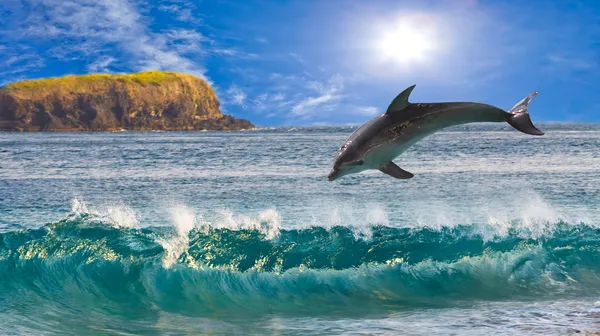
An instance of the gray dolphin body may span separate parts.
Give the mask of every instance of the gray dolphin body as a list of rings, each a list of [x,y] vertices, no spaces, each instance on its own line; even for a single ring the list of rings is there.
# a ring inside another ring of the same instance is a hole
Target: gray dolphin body
[[[446,127],[473,122],[507,122],[516,129],[524,133],[534,135],[544,135],[532,123],[527,110],[529,102],[537,95],[537,91],[526,97],[516,104],[508,111],[486,104],[470,102],[409,103],[408,98],[415,86],[413,85],[402,92],[392,101],[386,113],[369,121],[356,130],[336,153],[332,170],[327,179],[332,181],[342,176],[359,172],[370,169],[377,169],[393,177],[400,179],[406,179],[413,178],[413,174],[402,169],[391,161],[397,157],[418,141],[431,134]]]

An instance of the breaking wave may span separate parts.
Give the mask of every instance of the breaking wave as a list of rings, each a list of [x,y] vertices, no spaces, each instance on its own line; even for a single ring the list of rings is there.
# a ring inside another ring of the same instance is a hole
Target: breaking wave
[[[36,229],[0,233],[0,299],[16,310],[24,300],[35,306],[51,302],[76,310],[98,310],[127,314],[155,309],[198,315],[230,312],[237,309],[245,313],[318,313],[347,310],[401,309],[405,307],[445,306],[473,300],[524,300],[582,295],[600,291],[600,229],[584,223],[570,224],[558,220],[532,230],[529,226],[505,224],[500,231],[490,235],[490,229],[499,223],[456,225],[449,227],[426,227],[398,228],[380,225],[358,230],[343,226],[317,226],[295,229],[281,229],[281,218],[275,210],[264,211],[254,222],[225,213],[221,223],[204,223],[196,217],[192,209],[181,207],[172,209],[175,226],[140,228],[136,214],[124,207],[112,207],[104,215],[88,210],[85,204],[76,201],[72,212],[62,220]]]

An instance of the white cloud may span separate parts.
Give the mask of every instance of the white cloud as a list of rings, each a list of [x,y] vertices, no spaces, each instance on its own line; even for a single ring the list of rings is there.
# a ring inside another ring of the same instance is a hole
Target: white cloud
[[[294,103],[294,99],[286,99],[287,97],[284,93],[280,92],[273,93],[263,93],[258,95],[252,100],[253,108],[256,112],[266,114],[267,117],[271,117],[276,116],[282,112],[287,113],[291,108]]]
[[[279,93],[276,93],[271,96],[271,100],[274,101],[283,101],[285,99],[285,95],[283,93],[277,92]]]
[[[307,88],[317,94],[304,98],[293,106],[291,115],[301,117],[305,119],[309,118],[324,111],[331,111],[338,107],[341,100],[344,96],[342,92],[344,88],[344,82],[343,77],[339,75],[335,75],[326,82],[314,81],[308,81]]]
[[[298,76],[294,75],[284,75],[280,73],[274,72],[269,75],[269,79],[275,81],[273,80],[278,80],[295,81],[300,79]]]
[[[550,65],[556,68],[576,71],[579,70],[590,70],[596,68],[598,64],[593,57],[585,58],[581,57],[574,57],[569,55],[561,54],[554,53],[547,56],[547,60],[549,61]]]
[[[201,33],[190,29],[172,29],[162,33],[166,43],[168,46],[179,53],[183,54],[192,53],[196,55],[206,55],[206,49],[202,43],[211,43],[211,40],[206,37]]]
[[[213,47],[208,51],[212,54],[219,56],[223,56],[232,57],[238,59],[257,59],[260,57],[256,54],[252,53],[247,53],[238,49],[234,48],[225,48]]]
[[[200,23],[201,20],[193,15],[193,3],[184,3],[182,4],[159,5],[158,9],[164,12],[174,14],[176,18],[180,21],[187,22]]]
[[[352,83],[352,79],[348,80],[345,76],[335,74],[325,78],[316,78],[305,71],[303,75],[275,73],[261,77],[258,86],[264,87],[265,91],[255,94],[245,93],[243,107],[267,118],[277,117],[285,120],[289,123],[325,122],[339,118],[339,112],[343,110],[345,114],[355,119],[373,116],[379,112],[378,108],[361,104],[361,99],[355,95],[350,95],[346,87],[347,82]],[[238,91],[229,89],[231,106]],[[256,76],[252,75],[254,81]]]
[[[231,104],[239,106],[243,108],[246,108],[246,103],[247,95],[242,89],[235,85],[233,85],[227,90],[228,100]]]
[[[184,54],[192,49],[196,51],[201,47],[197,44],[202,41],[201,35],[192,30],[183,30],[160,32],[152,32],[148,26],[149,20],[141,14],[141,9],[137,8],[135,4],[127,0],[28,0],[32,9],[21,28],[23,38],[56,39],[61,38],[61,49],[67,49],[63,57],[68,57],[68,52],[78,55],[85,55],[86,51],[77,47],[84,44],[89,55],[104,47],[115,47],[126,56],[135,70],[154,69],[180,71],[194,74],[204,78],[206,70],[202,65]],[[173,47],[171,40],[172,36],[184,41],[184,45],[178,49]],[[105,61],[101,58],[94,61],[93,65]]]
[[[114,58],[109,56],[105,56],[99,58],[94,62],[88,65],[87,69],[91,72],[110,72],[109,66],[115,62],[117,60]]]
[[[44,60],[33,50],[29,47],[15,44],[10,49],[0,45],[0,50],[2,57],[0,57],[0,85],[24,79],[23,74],[30,70],[43,67],[45,64]]]
[[[290,56],[294,59],[299,63],[305,65],[306,63],[306,62],[302,56],[298,54],[291,52],[290,51],[289,56]]]
[[[260,43],[266,44],[270,42],[269,41],[267,38],[261,37],[257,37],[255,40]]]
[[[355,108],[355,113],[362,116],[373,116],[381,112],[380,111],[378,108],[371,106],[359,106]]]

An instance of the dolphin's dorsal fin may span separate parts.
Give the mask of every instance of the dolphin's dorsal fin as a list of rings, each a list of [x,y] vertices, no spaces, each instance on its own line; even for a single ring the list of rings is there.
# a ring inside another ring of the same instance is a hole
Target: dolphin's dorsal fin
[[[399,111],[403,109],[410,104],[408,100],[409,97],[416,85],[412,85],[400,93],[391,103],[388,108],[386,112],[386,114],[390,114]]]
[[[414,176],[413,174],[409,172],[404,170],[392,162],[389,162],[380,167],[380,171],[393,177],[399,179],[409,179],[413,177]]]

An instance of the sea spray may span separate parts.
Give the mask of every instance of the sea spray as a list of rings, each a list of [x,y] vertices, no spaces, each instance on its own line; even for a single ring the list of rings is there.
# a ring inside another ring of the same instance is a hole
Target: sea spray
[[[107,214],[110,222],[117,227],[132,228],[137,226],[139,222],[136,212],[132,208],[128,207],[123,204],[119,204],[117,205],[109,206],[107,209]]]
[[[167,268],[171,267],[184,252],[188,250],[189,239],[188,234],[195,226],[195,220],[196,222],[194,211],[184,205],[180,205],[170,209],[171,214],[175,231],[176,232],[168,237],[162,237],[158,238],[158,241],[166,251],[163,258],[163,265]]]
[[[242,214],[236,214],[232,211],[227,209],[217,211],[217,216],[209,220],[203,222],[203,230],[218,229],[245,230],[256,230],[264,234],[267,239],[274,239],[279,235],[279,231],[282,227],[282,216],[274,209],[268,209],[260,212],[256,217],[254,216]]]

